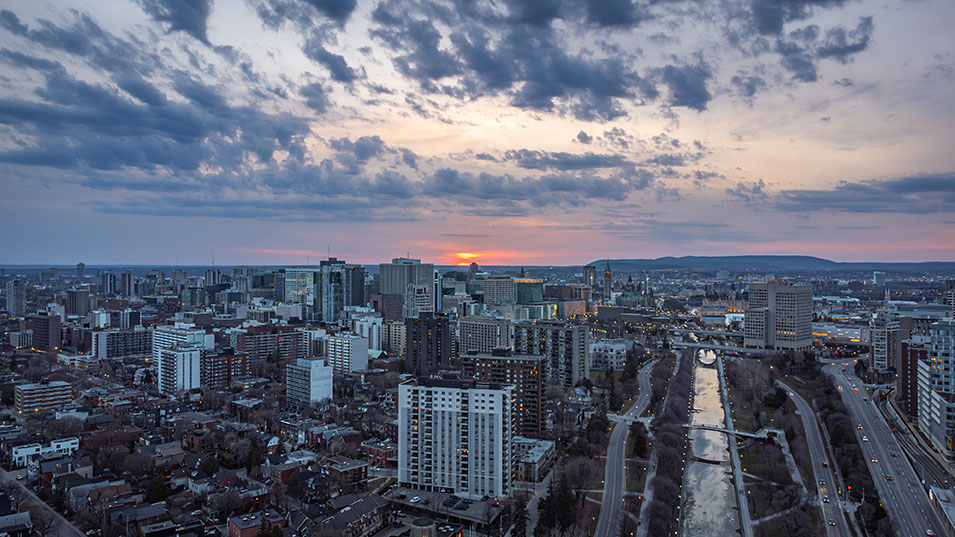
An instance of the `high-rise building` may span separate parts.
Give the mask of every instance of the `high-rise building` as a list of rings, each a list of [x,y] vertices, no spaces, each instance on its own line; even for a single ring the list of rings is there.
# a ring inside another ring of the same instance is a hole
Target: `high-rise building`
[[[382,327],[382,349],[391,357],[399,358],[403,359],[406,353],[406,325],[404,321],[386,321]]]
[[[363,371],[368,369],[368,340],[358,335],[340,333],[329,336],[327,355],[329,364],[336,374],[345,374],[357,371]]]
[[[464,353],[461,357],[461,365],[464,376],[481,382],[514,385],[515,389],[513,424],[515,433],[525,437],[540,438],[542,425],[542,396],[544,384],[544,360],[542,356],[514,355],[508,348],[498,348],[489,353]]]
[[[406,338],[404,362],[406,372],[421,376],[429,376],[436,373],[440,370],[450,366],[452,341],[448,317],[429,314],[423,314],[418,317],[405,319],[406,333]]]
[[[202,344],[180,344],[167,348],[160,348],[157,365],[158,374],[158,388],[160,393],[173,397],[190,390],[200,388],[201,384],[201,369],[202,355],[206,352]]]
[[[613,278],[609,260],[608,258],[603,275],[603,285],[601,294],[605,303],[610,303],[612,296]]]
[[[404,310],[403,315],[404,318],[416,317],[425,313],[434,313],[434,308],[433,297],[430,286],[424,285],[415,285],[409,284],[404,295],[403,306]]]
[[[24,281],[17,279],[7,282],[5,293],[5,309],[10,317],[19,317],[23,316],[25,312],[26,296],[26,286]]]
[[[783,281],[770,281],[765,283],[752,283],[749,287],[749,297],[744,316],[744,343],[746,347],[763,349],[800,350],[809,348],[813,340],[811,327],[812,319],[812,294],[810,285],[798,285]]]
[[[353,331],[360,336],[364,338],[368,341],[368,350],[383,350],[382,343],[382,333],[383,319],[379,317],[363,316],[365,317],[359,317],[353,320]]]
[[[484,282],[484,303],[490,308],[503,304],[510,304],[516,301],[514,277],[503,275],[490,275]]]
[[[126,298],[132,297],[136,295],[135,277],[133,273],[127,270],[121,273],[120,277],[119,292],[120,295]]]
[[[333,398],[333,367],[327,364],[324,359],[316,358],[301,358],[295,363],[288,366],[286,376],[287,400],[289,405],[296,408],[305,408]]]
[[[948,313],[949,317],[955,319],[955,280],[947,280],[946,285],[944,298],[944,302],[949,306],[949,311]]]
[[[134,355],[151,354],[152,344],[152,330],[137,327],[133,329],[113,329],[93,331],[90,335],[91,339],[90,355],[102,359],[119,358]]]
[[[514,283],[515,299],[518,304],[531,304],[538,303],[543,301],[543,280],[535,278],[515,278]]]
[[[917,417],[918,411],[918,363],[929,361],[929,350],[931,346],[931,339],[927,336],[916,335],[901,342],[902,351],[898,370],[897,393],[896,397],[899,404],[906,413],[912,418]]]
[[[383,263],[379,265],[380,281],[380,294],[395,294],[403,296],[407,293],[408,285],[426,286],[428,298],[433,307],[434,265],[429,263],[421,263],[420,259],[400,258],[394,258],[390,264]]]
[[[178,323],[170,326],[160,326],[153,329],[152,336],[152,359],[158,374],[158,380],[161,391],[170,387],[176,385],[176,379],[166,379],[165,375],[177,373],[175,368],[167,369],[167,374],[161,366],[162,360],[162,351],[175,349],[180,346],[189,347],[212,347],[207,344],[207,335],[204,330],[195,328],[191,323]],[[197,361],[195,369],[196,375],[199,375],[200,367]],[[197,386],[200,380],[196,380]]]
[[[231,385],[232,379],[253,374],[250,365],[248,355],[240,352],[221,352],[217,353],[206,353],[201,356],[200,373],[200,382],[203,387],[214,388],[227,388]]]
[[[233,289],[242,292],[250,292],[253,288],[253,280],[255,273],[254,269],[247,266],[243,266],[239,267],[233,267],[231,275],[231,284]]]
[[[103,295],[111,295],[116,293],[116,275],[110,272],[103,271],[99,274],[100,286],[100,293]]]
[[[930,347],[928,351],[928,360],[917,363],[918,373],[918,426],[947,460],[955,460],[955,321],[947,319],[933,323],[930,332]]]
[[[221,273],[218,269],[210,268],[205,270],[204,275],[204,286],[214,286],[219,284],[221,279]]]
[[[592,289],[596,288],[597,284],[596,271],[596,267],[592,265],[586,265],[582,267],[583,275],[582,279],[584,284],[588,286]]]
[[[76,265],[76,278],[79,280],[83,280],[85,276],[85,269],[86,265],[81,262]]]
[[[140,311],[127,308],[119,312],[119,321],[118,326],[124,330],[130,330],[142,326],[142,319]]]
[[[901,341],[908,338],[909,334],[903,334],[898,313],[886,310],[879,310],[870,322],[870,354],[873,368],[878,371],[883,371],[896,368],[900,360]]]
[[[308,353],[308,343],[306,334],[292,327],[279,325],[265,325],[263,326],[252,326],[242,329],[233,330],[231,340],[233,348],[237,351],[247,353],[251,364],[255,365],[270,361],[282,364],[294,363],[299,358],[305,358]]]
[[[90,311],[90,296],[89,289],[85,288],[75,288],[67,290],[67,315],[86,316]]]
[[[371,295],[370,302],[371,306],[375,311],[380,313],[385,321],[399,321],[403,320],[403,294],[391,294],[383,295],[381,294]]]
[[[511,347],[511,325],[507,319],[483,315],[462,317],[458,322],[458,335],[459,349],[464,352],[491,353],[495,348]]]
[[[479,383],[473,380],[431,379],[422,378],[399,383],[398,406],[398,485],[430,491],[450,492],[469,498],[509,496],[514,474],[514,463],[512,437],[515,433],[512,422],[514,398],[514,386]]]
[[[348,264],[334,257],[320,262],[320,307],[321,320],[325,322],[332,322],[339,319],[345,306],[361,306],[365,305],[364,294],[365,273],[364,267]]]
[[[321,273],[319,269],[305,268],[292,268],[285,269],[282,284],[282,291],[279,299],[287,303],[300,303],[306,310],[306,316],[309,320],[318,318],[321,306]]]
[[[589,365],[590,335],[588,327],[580,325],[573,325],[557,321],[518,322],[514,327],[514,352],[524,355],[540,355],[545,357],[548,374],[547,383],[559,385],[568,388],[589,377]]]
[[[879,286],[884,286],[886,282],[886,273],[881,271],[873,271],[873,281],[874,285]]]
[[[33,346],[37,351],[46,352],[57,352],[61,343],[61,332],[60,327],[61,321],[60,316],[46,312],[40,312],[29,317],[31,328],[33,332]]]
[[[56,381],[48,383],[26,384],[14,386],[14,408],[18,414],[34,412],[39,413],[58,409],[72,402],[73,398],[72,387],[69,383],[62,381]]]

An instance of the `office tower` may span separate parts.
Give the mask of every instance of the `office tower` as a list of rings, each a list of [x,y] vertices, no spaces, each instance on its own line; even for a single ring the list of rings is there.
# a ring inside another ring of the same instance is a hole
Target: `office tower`
[[[91,339],[90,355],[102,360],[107,359],[120,358],[132,355],[150,354],[152,346],[152,331],[138,326],[138,329],[115,329],[93,331],[90,335]]]
[[[873,368],[877,371],[884,371],[890,368],[896,368],[899,361],[898,354],[901,348],[900,342],[908,336],[901,334],[900,321],[898,314],[887,310],[879,310],[870,322],[870,354]]]
[[[60,316],[46,312],[40,312],[29,317],[30,325],[33,332],[33,346],[37,351],[46,352],[58,352],[61,341]]]
[[[90,297],[89,290],[85,288],[81,289],[72,289],[68,290],[67,301],[67,315],[86,316],[90,311]]]
[[[466,276],[466,282],[470,282],[470,281],[479,271],[479,265],[475,262],[470,262],[468,270]]]
[[[158,374],[158,386],[159,392],[165,395],[174,397],[183,392],[199,388],[201,384],[201,357],[206,352],[201,344],[178,344],[168,348],[159,349],[157,366]]]
[[[881,271],[873,271],[873,281],[874,285],[879,286],[884,286],[886,281],[886,273]]]
[[[610,300],[612,291],[613,279],[609,260],[608,258],[603,274],[603,280],[602,295],[607,303]]]
[[[345,374],[357,371],[364,371],[368,369],[368,340],[355,334],[334,334],[329,337],[327,354],[329,363],[335,374]]]
[[[321,307],[321,273],[320,269],[302,268],[293,268],[284,270],[283,289],[281,300],[287,303],[301,303],[306,311],[306,317],[310,320],[319,318]]]
[[[333,398],[333,368],[323,359],[299,358],[297,362],[288,366],[286,375],[287,403],[294,408],[305,408]]]
[[[50,275],[50,279],[55,280],[59,280],[60,278],[60,268],[56,267],[50,267],[49,270]]]
[[[449,321],[447,317],[430,314],[424,314],[416,318],[409,318],[405,320],[406,333],[405,354],[404,359],[405,371],[419,376],[428,376],[450,366],[452,344]]]
[[[485,496],[498,497],[509,495],[514,473],[512,407],[514,400],[514,386],[479,383],[473,380],[432,379],[421,378],[399,383],[398,406],[398,485],[430,491],[451,491],[458,495],[477,499]]]
[[[188,274],[184,270],[176,268],[171,274],[171,279],[174,284],[179,286],[184,285],[188,283]]]
[[[346,265],[344,271],[345,271],[344,288],[344,306],[364,306],[368,303],[365,293],[365,285],[367,277],[367,272],[363,266],[355,265]]]
[[[415,285],[409,284],[404,295],[403,306],[403,318],[416,317],[425,313],[434,313],[434,307],[432,291],[431,286],[425,285]]]
[[[514,434],[534,438],[540,438],[542,422],[542,403],[544,363],[542,356],[514,355],[508,348],[498,348],[489,353],[464,353],[461,357],[462,372],[465,377],[481,382],[513,385],[515,387],[512,422],[514,426]]]
[[[142,326],[141,317],[141,313],[137,310],[128,309],[128,308],[119,312],[119,326],[121,329],[128,330]]]
[[[458,323],[458,337],[459,347],[462,352],[490,353],[496,348],[511,347],[511,324],[505,319],[482,315],[461,317]]]
[[[405,296],[409,285],[426,286],[429,302],[433,303],[434,265],[428,263],[422,264],[419,259],[401,258],[394,258],[391,264],[379,264],[380,278],[380,294],[395,294]]]
[[[543,301],[543,279],[521,277],[523,278],[514,278],[514,289],[516,302],[519,304],[531,304],[538,303]]]
[[[901,349],[900,362],[898,370],[897,391],[896,397],[899,404],[910,417],[917,417],[918,403],[918,363],[929,361],[929,350],[932,342],[928,336],[916,335],[901,342]]]
[[[339,319],[345,306],[361,306],[365,305],[364,294],[365,271],[363,267],[348,264],[334,257],[321,261],[319,269],[320,273],[320,318],[325,322],[332,322]]]
[[[592,265],[584,265],[582,271],[583,269],[583,275],[582,279],[584,284],[589,286],[593,289],[597,287],[596,271],[596,267]]]
[[[570,388],[589,376],[589,363],[588,356],[590,345],[590,333],[586,326],[572,325],[557,321],[518,322],[514,327],[514,352],[523,355],[543,355],[547,363],[545,368],[548,372],[546,382]]]
[[[136,292],[135,283],[135,275],[130,271],[125,271],[120,274],[119,290],[119,294],[124,297],[127,298],[135,296]]]
[[[949,311],[948,313],[949,317],[955,319],[955,280],[947,280],[946,283],[944,298],[944,302],[949,306]]]
[[[204,275],[204,286],[214,286],[219,284],[221,279],[221,272],[217,269],[211,268],[205,270]]]
[[[382,349],[391,357],[400,358],[404,358],[406,351],[406,335],[407,333],[405,321],[386,321],[382,327]]]
[[[919,427],[946,459],[951,461],[955,456],[955,396],[955,320],[941,320],[932,325],[930,331],[930,346],[928,350],[928,360],[917,363],[918,377],[918,421]]]
[[[72,402],[73,398],[72,387],[69,383],[62,381],[56,381],[47,383],[25,384],[14,386],[14,408],[18,414],[33,412],[44,412],[56,410]]]
[[[295,362],[299,358],[307,357],[308,345],[306,334],[292,327],[279,325],[265,325],[263,326],[252,326],[242,329],[233,330],[231,340],[232,345],[237,351],[248,353],[250,361],[253,365],[268,362],[287,364]]]
[[[770,281],[765,283],[752,283],[749,287],[749,297],[744,319],[744,346],[752,348],[787,350],[800,350],[809,348],[812,343],[812,297],[810,285],[798,285],[783,281]]]
[[[380,317],[374,317],[367,316],[354,319],[353,324],[353,331],[360,336],[364,338],[368,341],[368,349],[378,351],[383,350],[382,343],[382,335],[383,319]]]
[[[116,277],[114,273],[104,271],[99,274],[100,286],[100,294],[105,295],[116,294]]]
[[[7,282],[5,293],[5,309],[10,317],[18,317],[23,316],[25,312],[26,296],[26,284],[21,280],[16,279]]]
[[[228,351],[227,352],[213,353],[206,353],[201,356],[200,371],[200,382],[203,387],[218,389],[231,387],[232,379],[244,376],[251,375],[253,372],[250,366],[248,355],[244,353]]]
[[[76,278],[79,280],[83,280],[85,276],[85,269],[86,265],[81,262],[76,265]]]
[[[253,287],[254,269],[247,266],[243,266],[239,267],[233,267],[231,274],[231,283],[232,289],[243,292],[250,292]]]
[[[443,311],[443,278],[439,272],[435,269],[434,274],[432,295],[434,300],[433,304],[432,311],[437,312]]]
[[[511,276],[497,275],[490,275],[484,282],[484,302],[488,307],[492,307],[503,304],[515,303],[515,287],[514,280]]]
[[[403,295],[388,294],[388,295],[377,294],[370,297],[370,305],[375,311],[380,313],[385,321],[399,321],[403,320]]]

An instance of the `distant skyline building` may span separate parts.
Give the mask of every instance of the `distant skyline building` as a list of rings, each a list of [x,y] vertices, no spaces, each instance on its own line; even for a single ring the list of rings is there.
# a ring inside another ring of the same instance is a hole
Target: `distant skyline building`
[[[119,294],[126,299],[136,295],[136,279],[134,273],[128,270],[120,273],[119,288]]]
[[[432,304],[433,310],[434,265],[430,263],[421,263],[420,259],[406,258],[394,258],[390,264],[383,263],[379,264],[380,293],[386,295],[390,294],[404,297],[408,291],[408,285],[426,286],[428,299]]]
[[[116,276],[112,272],[104,271],[99,274],[100,286],[100,293],[104,295],[111,295],[116,293]]]
[[[787,350],[800,350],[809,348],[813,341],[811,324],[813,311],[811,286],[791,283],[784,281],[771,281],[764,283],[750,283],[748,304],[744,313],[744,345],[750,348]]]
[[[483,281],[484,291],[484,303],[490,308],[504,304],[512,304],[516,301],[515,288],[515,282],[513,277],[504,275],[490,275]]]
[[[85,275],[85,271],[86,265],[81,262],[76,265],[76,277],[79,281],[80,280],[84,279]]]
[[[67,290],[67,306],[66,311],[67,315],[86,316],[90,311],[90,293],[88,288],[76,288]]]
[[[26,310],[26,285],[23,280],[15,279],[7,282],[5,292],[5,309],[10,317],[22,317]]]
[[[589,286],[593,289],[596,288],[597,283],[596,272],[596,267],[592,265],[584,265],[582,268],[582,279],[584,284]]]

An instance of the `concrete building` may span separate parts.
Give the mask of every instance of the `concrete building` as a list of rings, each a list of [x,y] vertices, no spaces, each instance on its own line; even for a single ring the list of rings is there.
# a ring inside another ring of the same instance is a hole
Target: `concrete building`
[[[406,340],[407,329],[404,321],[396,321],[392,320],[384,323],[382,327],[382,349],[392,357],[400,358],[404,358],[406,351]]]
[[[447,317],[430,314],[423,314],[418,317],[405,319],[406,333],[405,354],[404,359],[405,371],[419,376],[428,376],[450,366],[452,343],[449,321]]]
[[[89,289],[83,288],[79,289],[70,289],[67,293],[67,306],[66,311],[67,315],[86,316],[90,311],[90,296]]]
[[[308,341],[305,333],[290,326],[276,325],[264,325],[232,330],[231,338],[232,346],[238,351],[247,353],[252,364],[274,361],[281,364],[288,364],[308,355]]]
[[[113,329],[95,331],[91,333],[91,346],[90,355],[100,360],[105,359],[119,358],[132,355],[150,354],[152,349],[152,330],[138,326],[131,330]]]
[[[873,282],[875,286],[884,286],[886,282],[886,273],[881,271],[873,271]]]
[[[33,346],[37,351],[46,352],[58,352],[61,342],[61,318],[57,315],[51,314],[47,312],[40,312],[29,317],[29,321],[33,334]]]
[[[398,407],[398,485],[430,491],[451,492],[461,496],[477,499],[487,496],[501,497],[510,495],[514,474],[512,408],[514,401],[514,386],[479,383],[473,380],[431,379],[420,378],[399,384]]]
[[[902,351],[900,357],[900,362],[898,370],[897,391],[896,397],[899,404],[910,417],[916,417],[918,413],[918,368],[920,362],[928,362],[931,339],[927,336],[914,336],[901,342]]]
[[[136,282],[134,274],[130,271],[125,271],[120,274],[119,291],[120,296],[128,298],[136,295]]]
[[[24,384],[14,386],[14,408],[18,414],[33,412],[39,413],[59,409],[73,401],[72,387],[68,382],[59,381],[46,383]]]
[[[284,277],[281,281],[281,285],[275,284],[280,290],[278,299],[286,303],[302,304],[308,321],[319,318],[320,310],[321,273],[319,269],[307,268],[290,268],[284,270]]]
[[[788,350],[800,350],[809,348],[813,343],[812,326],[812,294],[810,285],[798,285],[783,281],[771,281],[764,283],[752,283],[749,287],[749,297],[744,319],[744,345],[750,348]]]
[[[253,374],[248,355],[242,352],[222,353],[214,353],[208,352],[201,355],[200,372],[200,384],[205,388],[227,388],[231,386],[232,379],[247,376]]]
[[[870,322],[870,354],[873,368],[878,371],[883,371],[896,368],[900,359],[901,341],[907,338],[908,334],[902,334],[900,320],[898,314],[887,310],[879,310]]]
[[[368,340],[358,335],[352,334],[334,334],[329,337],[327,353],[329,363],[335,374],[345,374],[357,371],[363,371],[368,369]]]
[[[626,362],[628,347],[626,339],[622,338],[616,339],[599,339],[591,340],[589,357],[591,370],[604,370],[623,371]]]
[[[432,291],[432,287],[427,285],[417,285],[409,284],[404,295],[403,304],[403,318],[417,317],[423,314],[430,314],[435,312]]]
[[[288,366],[286,376],[287,400],[289,405],[296,408],[305,408],[333,398],[333,367],[327,364],[324,359],[314,358],[301,358],[295,363]]]
[[[383,263],[379,265],[380,293],[404,296],[409,285],[416,285],[427,286],[429,298],[432,298],[434,279],[434,265],[429,263],[421,263],[420,259],[404,258],[394,258],[390,264]]]
[[[597,286],[597,279],[596,266],[590,265],[586,265],[582,267],[582,278],[583,284],[593,289]]]
[[[99,274],[100,286],[100,293],[104,295],[111,295],[116,293],[116,277],[113,273],[104,271]]]
[[[510,304],[515,303],[516,299],[515,290],[515,281],[513,277],[502,275],[490,275],[483,281],[484,289],[484,303],[490,308],[503,304]]]
[[[507,348],[496,348],[491,353],[469,352],[461,355],[461,367],[464,376],[481,382],[514,385],[515,391],[513,424],[515,433],[532,438],[540,438],[542,430],[542,401],[545,373],[543,356],[515,355]]]
[[[201,344],[179,344],[171,347],[159,349],[157,366],[158,374],[158,388],[160,393],[168,396],[175,397],[184,392],[201,387],[201,370],[202,356],[206,351]]]
[[[24,281],[16,279],[7,282],[5,292],[5,309],[10,317],[23,317],[26,307],[26,286]]]
[[[514,285],[515,301],[519,304],[535,304],[543,301],[543,279],[520,277],[514,279]]]
[[[382,333],[383,321],[382,317],[374,317],[366,316],[354,319],[353,324],[353,331],[360,336],[366,338],[368,342],[368,350],[383,350]]]
[[[955,320],[942,320],[932,325],[930,332],[930,347],[928,351],[928,359],[917,364],[918,379],[917,383],[918,395],[918,426],[943,456],[950,460],[955,460]]]
[[[514,352],[518,354],[544,356],[547,363],[548,377],[545,382],[569,388],[585,378],[589,378],[589,366],[590,334],[587,326],[573,325],[557,321],[518,322],[514,328]]]
[[[493,317],[485,315],[461,317],[458,323],[458,347],[463,352],[491,353],[496,348],[511,347],[511,325],[509,321],[503,318]]]

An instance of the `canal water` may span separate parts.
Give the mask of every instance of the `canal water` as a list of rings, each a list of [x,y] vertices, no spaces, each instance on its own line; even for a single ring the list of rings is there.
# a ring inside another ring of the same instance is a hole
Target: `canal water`
[[[739,528],[734,489],[731,481],[732,469],[729,459],[728,440],[725,434],[713,431],[690,430],[690,449],[696,457],[710,461],[721,461],[717,464],[688,460],[685,483],[687,497],[684,506],[682,535],[686,537],[704,537],[736,534]],[[721,400],[718,372],[714,366],[704,366],[697,361],[694,382],[695,394],[691,424],[724,427],[725,412]],[[707,362],[715,358],[713,351],[701,350],[697,353],[697,360],[703,352]]]

